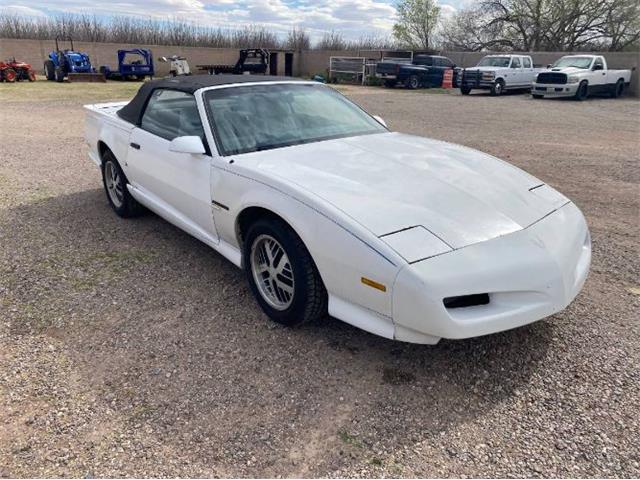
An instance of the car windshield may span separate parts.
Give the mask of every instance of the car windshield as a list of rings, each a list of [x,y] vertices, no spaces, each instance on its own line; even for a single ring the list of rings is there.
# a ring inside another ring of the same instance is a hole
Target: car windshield
[[[554,68],[564,68],[573,67],[583,69],[587,69],[591,66],[592,57],[576,56],[570,56],[561,58],[555,62],[552,66]]]
[[[510,57],[494,57],[488,56],[481,59],[477,66],[505,67],[505,68],[509,67],[510,61]]]
[[[230,87],[210,90],[205,93],[204,97],[209,116],[212,121],[218,148],[222,155],[239,154],[313,142],[317,141],[386,132],[386,128],[346,98],[331,88],[320,84],[271,84]]]

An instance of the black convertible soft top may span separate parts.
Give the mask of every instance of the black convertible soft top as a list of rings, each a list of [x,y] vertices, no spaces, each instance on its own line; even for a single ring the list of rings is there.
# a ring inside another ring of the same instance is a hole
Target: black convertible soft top
[[[237,75],[191,75],[187,76],[181,76],[149,81],[143,84],[135,96],[130,102],[116,113],[119,117],[128,122],[139,125],[142,113],[147,103],[148,99],[154,90],[161,88],[167,88],[193,94],[196,91],[202,88],[214,86],[241,83],[258,82],[296,81],[293,77],[271,76]]]

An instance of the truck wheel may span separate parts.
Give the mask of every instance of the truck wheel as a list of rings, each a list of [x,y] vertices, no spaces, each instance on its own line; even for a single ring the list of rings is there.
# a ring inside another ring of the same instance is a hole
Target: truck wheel
[[[504,91],[504,87],[505,85],[503,80],[502,79],[498,79],[491,88],[491,95],[494,96],[500,96]]]
[[[413,90],[418,88],[420,84],[418,77],[416,75],[412,75],[410,76],[409,76],[406,82],[406,87]]]
[[[471,91],[471,89],[472,88],[464,86],[466,87],[460,87],[460,91],[462,95],[469,95]]]
[[[275,322],[288,326],[292,326],[319,319],[327,313],[327,293],[313,260],[302,241],[290,227],[278,218],[264,218],[256,221],[249,227],[244,240],[244,260],[245,272],[252,291],[263,311]]]
[[[624,81],[623,79],[619,79],[614,86],[610,96],[613,98],[618,98],[623,95],[624,89]]]
[[[44,64],[44,72],[47,80],[51,81],[55,80],[55,67],[53,61],[50,60],[46,60]]]
[[[384,86],[387,88],[391,88],[395,87],[396,83],[397,83],[396,80],[385,80],[384,82]]]
[[[576,92],[575,97],[576,100],[581,101],[587,99],[588,95],[588,82],[586,81],[582,81],[579,86]]]
[[[58,82],[63,82],[64,80],[65,75],[61,67],[56,67],[55,70],[55,81]]]
[[[543,99],[544,97],[543,95],[533,94],[532,93],[532,98],[535,99]]]
[[[144,207],[140,204],[132,197],[127,188],[127,180],[125,175],[115,157],[110,151],[106,151],[103,155],[102,169],[103,184],[109,203],[118,216],[128,218],[138,216],[144,212]]]

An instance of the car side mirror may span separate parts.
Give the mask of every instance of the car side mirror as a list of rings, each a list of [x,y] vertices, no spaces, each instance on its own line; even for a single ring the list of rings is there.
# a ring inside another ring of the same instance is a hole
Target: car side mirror
[[[377,121],[382,125],[387,128],[389,127],[387,125],[383,118],[377,115],[373,115],[373,118]]]
[[[552,68],[552,64],[547,64],[546,68],[548,69]]]
[[[195,154],[204,154],[206,151],[203,143],[201,138],[197,136],[181,136],[173,139],[170,143],[169,147],[169,151],[178,153]]]

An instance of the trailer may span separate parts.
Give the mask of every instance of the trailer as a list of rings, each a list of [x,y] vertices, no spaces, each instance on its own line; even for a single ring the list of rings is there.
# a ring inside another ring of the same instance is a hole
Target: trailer
[[[239,58],[235,65],[223,64],[217,64],[195,65],[198,70],[207,72],[209,75],[228,74],[266,74],[269,67],[269,51],[265,49],[257,49],[243,49],[239,51]]]
[[[107,79],[114,80],[143,80],[147,77],[151,78],[155,75],[152,53],[149,49],[136,48],[134,49],[121,49],[117,51],[118,65],[116,70],[111,70],[108,65],[102,65],[99,69],[100,73]]]

